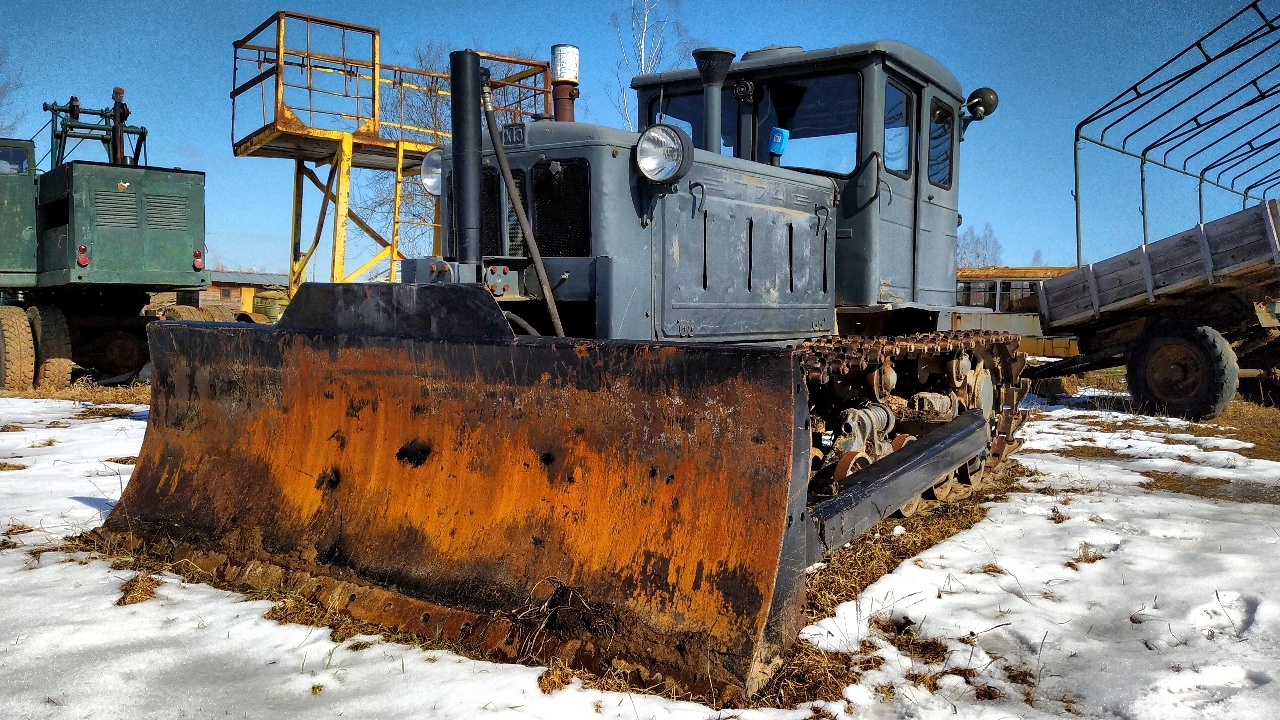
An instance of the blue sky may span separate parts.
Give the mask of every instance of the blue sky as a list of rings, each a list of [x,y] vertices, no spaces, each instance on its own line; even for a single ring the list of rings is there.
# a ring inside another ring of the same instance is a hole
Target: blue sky
[[[1167,0],[1163,2],[846,2],[819,1],[685,2],[679,17],[703,44],[729,47],[739,52],[771,44],[794,44],[810,49],[880,38],[898,39],[916,45],[949,67],[967,91],[984,84],[997,89],[1001,99],[998,113],[971,128],[961,150],[961,209],[966,225],[990,223],[1004,245],[1007,264],[1029,263],[1037,249],[1048,264],[1074,264],[1075,231],[1072,195],[1072,131],[1079,120],[1238,9],[1241,0]],[[231,44],[280,7],[258,2],[48,2],[3,0],[4,42],[24,84],[14,101],[27,112],[17,134],[30,137],[47,121],[39,104],[78,95],[89,107],[109,106],[111,86],[124,85],[135,123],[148,127],[150,162],[206,171],[208,244],[212,255],[234,267],[282,270],[287,266],[291,189],[289,161],[232,157],[230,137]],[[381,28],[384,62],[409,64],[414,47],[428,40],[497,51],[520,47],[546,54],[555,42],[579,44],[583,67],[579,120],[620,124],[606,94],[619,55],[609,15],[626,10],[623,2],[503,1],[482,2],[297,2],[290,9]],[[1086,260],[1103,258],[1140,242],[1136,168],[1088,165],[1108,212],[1086,218]],[[1182,196],[1170,196],[1152,219],[1153,237],[1162,237],[1195,223],[1195,207]],[[48,140],[37,138],[42,154]]]

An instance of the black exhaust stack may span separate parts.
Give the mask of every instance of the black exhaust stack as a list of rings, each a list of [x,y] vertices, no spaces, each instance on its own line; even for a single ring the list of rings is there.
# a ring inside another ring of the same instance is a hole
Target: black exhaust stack
[[[453,218],[458,240],[457,259],[460,266],[458,280],[462,282],[479,282],[478,267],[481,261],[480,240],[480,214],[482,143],[480,115],[481,107],[481,72],[478,54],[470,49],[450,52],[451,129],[452,137],[452,198],[456,211]]]
[[[704,95],[704,149],[716,153],[720,153],[721,123],[721,89],[735,55],[734,51],[723,48],[701,48],[693,51],[692,55],[703,83]]]

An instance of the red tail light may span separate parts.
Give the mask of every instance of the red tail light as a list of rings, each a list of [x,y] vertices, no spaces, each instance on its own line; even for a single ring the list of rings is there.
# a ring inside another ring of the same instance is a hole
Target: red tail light
[[[198,271],[203,269],[205,267],[205,263],[203,259],[198,258],[193,261],[193,268]]]
[[[77,258],[77,265],[82,268],[86,267],[90,264],[90,260],[89,256],[82,251]]]

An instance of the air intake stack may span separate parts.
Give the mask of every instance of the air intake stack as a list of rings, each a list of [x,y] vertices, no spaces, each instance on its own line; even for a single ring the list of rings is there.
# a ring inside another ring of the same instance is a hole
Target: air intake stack
[[[692,52],[693,57],[703,84],[704,96],[704,149],[716,153],[720,153],[721,121],[721,89],[735,55],[734,51],[723,48],[700,48]]]

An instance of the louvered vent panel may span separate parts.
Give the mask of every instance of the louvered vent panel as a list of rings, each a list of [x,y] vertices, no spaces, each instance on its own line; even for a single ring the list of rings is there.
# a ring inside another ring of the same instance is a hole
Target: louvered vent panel
[[[149,228],[162,230],[183,231],[187,230],[187,198],[182,196],[154,195],[146,195],[147,209],[147,223]]]
[[[137,206],[135,192],[101,192],[95,194],[94,201],[97,227],[112,227],[137,228]]]

